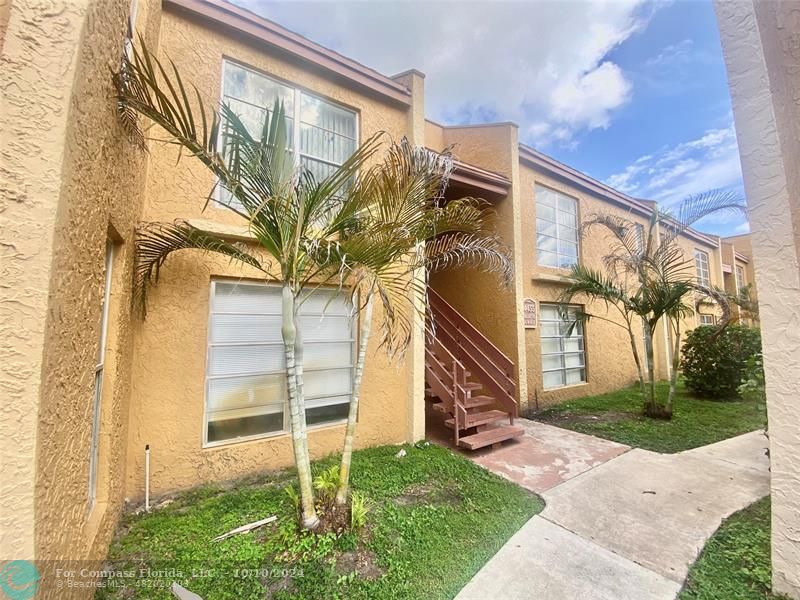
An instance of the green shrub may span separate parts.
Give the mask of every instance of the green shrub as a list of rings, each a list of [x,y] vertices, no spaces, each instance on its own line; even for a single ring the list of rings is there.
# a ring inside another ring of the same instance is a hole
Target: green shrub
[[[698,396],[721,399],[735,398],[738,393],[738,387],[742,382],[749,360],[761,352],[760,333],[758,329],[735,325],[730,325],[719,335],[715,326],[700,326],[689,332],[682,348],[681,368],[688,389]]]

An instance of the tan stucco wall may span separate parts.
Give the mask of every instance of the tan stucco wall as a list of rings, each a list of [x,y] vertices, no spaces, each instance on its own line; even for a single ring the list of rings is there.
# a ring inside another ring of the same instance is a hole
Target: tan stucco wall
[[[615,309],[606,310],[602,303],[585,304],[586,311],[598,317],[589,321],[585,326],[586,369],[587,383],[546,390],[542,386],[540,336],[539,328],[526,330],[525,338],[528,360],[528,386],[532,406],[540,408],[572,398],[615,390],[638,381],[628,332],[620,326],[625,322]],[[540,302],[555,302],[564,288],[563,284],[546,281],[541,278],[568,274],[568,270],[555,269],[538,265],[536,249],[536,207],[535,188],[537,183],[577,199],[579,223],[596,214],[614,214],[634,220],[646,226],[646,219],[583,191],[575,186],[523,164],[521,168],[523,268],[524,295]],[[602,257],[611,251],[611,237],[599,228],[590,228],[583,233],[579,243],[579,259],[583,265],[603,270]],[[636,331],[638,346],[641,352],[640,326]],[[617,325],[601,319],[610,319]]]
[[[437,151],[441,151],[445,148],[444,135],[444,129],[436,123],[426,120],[424,126],[425,141],[426,146]]]
[[[517,342],[523,336],[521,294],[522,285],[519,252],[520,211],[518,185],[517,127],[511,124],[499,124],[490,126],[460,127],[447,127],[442,130],[441,147],[453,144],[456,158],[480,167],[506,176],[513,182],[507,196],[500,198],[489,198],[495,213],[492,225],[512,253],[515,269],[514,280],[509,288],[502,287],[497,275],[478,272],[472,267],[433,274],[429,284],[507,355],[517,366],[517,394],[520,408],[527,408],[527,389],[525,347]]]
[[[79,559],[103,556],[121,508],[130,359],[130,334],[127,297],[130,278],[132,228],[139,215],[144,157],[124,140],[116,121],[109,70],[119,60],[129,2],[106,0],[95,2],[14,3],[9,10],[9,23],[2,56],[3,120],[2,216],[4,237],[2,322],[3,336],[2,387],[10,393],[0,414],[0,440],[3,460],[3,521],[0,527],[2,558]],[[88,469],[95,366],[101,316],[105,245],[111,229],[118,240],[110,315],[115,327],[107,345],[97,505],[88,511]]]
[[[797,51],[798,24],[800,20],[800,4],[787,2],[716,2],[716,9],[728,74],[751,226],[763,343],[770,439],[772,517],[772,566],[774,591],[800,599],[800,399],[800,244],[800,136],[800,56]]]
[[[723,244],[725,251],[723,261],[733,266],[741,266],[744,271],[744,280],[741,285],[750,286],[750,298],[758,303],[758,291],[756,283],[755,266],[751,237],[750,233],[742,235],[723,238]],[[735,269],[733,273],[726,275],[726,291],[732,294],[739,293],[736,288]],[[737,315],[742,315],[743,323],[758,325],[758,319],[752,319],[740,311],[738,307],[734,307]],[[746,257],[747,261],[741,260],[736,254]]]
[[[162,272],[160,283],[150,299],[147,320],[137,326],[126,491],[131,500],[140,501],[144,493],[144,446],[151,445],[151,493],[155,496],[210,481],[231,480],[254,472],[290,466],[293,461],[290,436],[286,435],[202,449],[206,347],[210,279],[215,276],[247,277],[242,269],[209,256],[175,256]],[[410,122],[406,107],[387,104],[342,86],[314,71],[305,69],[205,25],[167,12],[161,25],[161,54],[174,60],[186,80],[194,83],[213,106],[219,99],[223,55],[359,111],[359,130],[362,141],[377,131],[386,131],[396,140],[408,133]],[[415,381],[409,371],[415,360],[392,364],[378,348],[380,312],[377,308],[363,384],[357,446],[401,442],[414,437],[415,419],[409,416],[408,406]],[[236,223],[238,218],[227,210],[211,206],[203,213],[204,198],[213,185],[212,177],[203,167],[184,157],[177,166],[175,148],[156,145],[152,150],[144,213],[145,220],[169,221],[181,217]],[[343,425],[311,430],[310,445],[314,457],[338,451],[343,441]]]

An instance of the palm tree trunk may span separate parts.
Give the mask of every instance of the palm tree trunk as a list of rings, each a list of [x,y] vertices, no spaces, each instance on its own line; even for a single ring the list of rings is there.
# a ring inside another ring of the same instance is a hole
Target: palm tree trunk
[[[310,461],[305,424],[304,405],[302,398],[302,344],[298,334],[295,317],[295,299],[292,289],[288,284],[284,284],[282,294],[282,333],[286,359],[288,399],[292,440],[300,488],[302,519],[302,526],[308,529],[315,529],[320,523],[315,510]]]
[[[369,296],[361,316],[359,332],[359,347],[353,382],[353,389],[350,403],[340,470],[340,480],[335,502],[341,506],[346,503],[349,492],[349,479],[359,402],[361,384],[368,342],[371,331],[373,304],[373,295],[370,291]]]
[[[636,338],[630,321],[628,321],[627,326],[633,355],[637,371],[637,375],[643,399],[646,394],[644,375],[642,366],[636,343]]]
[[[658,416],[658,407],[656,393],[654,361],[654,354],[652,332],[649,326],[645,327],[645,347],[647,358],[648,386],[648,392],[645,404],[645,414],[649,416]]]
[[[680,340],[681,336],[680,327],[680,323],[678,319],[676,319],[674,332],[675,332],[672,361],[672,369],[670,379],[670,384],[668,397],[665,411],[667,416],[671,418],[673,407],[673,403],[676,392],[678,370],[680,363]]]

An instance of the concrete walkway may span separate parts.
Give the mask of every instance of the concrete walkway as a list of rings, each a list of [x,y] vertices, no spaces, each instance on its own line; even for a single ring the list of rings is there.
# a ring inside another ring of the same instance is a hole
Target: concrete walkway
[[[762,432],[753,432],[712,445],[672,455],[644,451],[554,427],[521,419],[527,434],[517,444],[473,457],[481,465],[541,495],[547,503],[546,509],[523,526],[475,576],[456,598],[463,600],[514,599],[551,600],[663,600],[674,599],[696,557],[724,518],[769,493],[768,460],[764,453],[768,441]],[[549,463],[540,457],[549,456]]]

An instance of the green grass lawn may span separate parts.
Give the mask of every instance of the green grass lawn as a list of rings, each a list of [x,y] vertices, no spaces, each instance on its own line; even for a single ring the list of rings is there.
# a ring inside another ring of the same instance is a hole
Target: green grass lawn
[[[407,456],[395,457],[400,447],[388,446],[355,452],[353,461],[352,486],[370,499],[372,506],[365,529],[358,533],[314,535],[298,533],[294,517],[294,506],[284,488],[295,479],[287,472],[240,484],[233,489],[205,488],[186,493],[153,513],[126,517],[110,550],[109,563],[114,570],[151,569],[131,586],[127,578],[106,580],[107,587],[98,591],[97,599],[122,598],[172,599],[167,587],[174,580],[207,600],[282,598],[332,599],[339,598],[452,598],[469,579],[529,518],[543,509],[543,502],[537,497],[437,445],[404,446]],[[238,526],[276,514],[278,522],[220,542],[211,539]],[[315,473],[335,463],[335,457],[314,463]]]
[[[782,597],[771,594],[770,533],[770,498],[765,498],[729,517],[707,543],[702,553],[690,570],[688,578],[678,600],[776,600]]]
[[[642,398],[637,386],[611,393],[572,400],[529,416],[537,420],[633,446],[659,452],[673,453],[709,444],[765,427],[766,417],[763,405],[739,400],[733,401],[710,401],[691,397],[683,384],[679,383],[678,393],[674,405],[673,417],[671,422],[642,417]],[[668,382],[658,383],[657,393],[665,400],[668,392]]]

